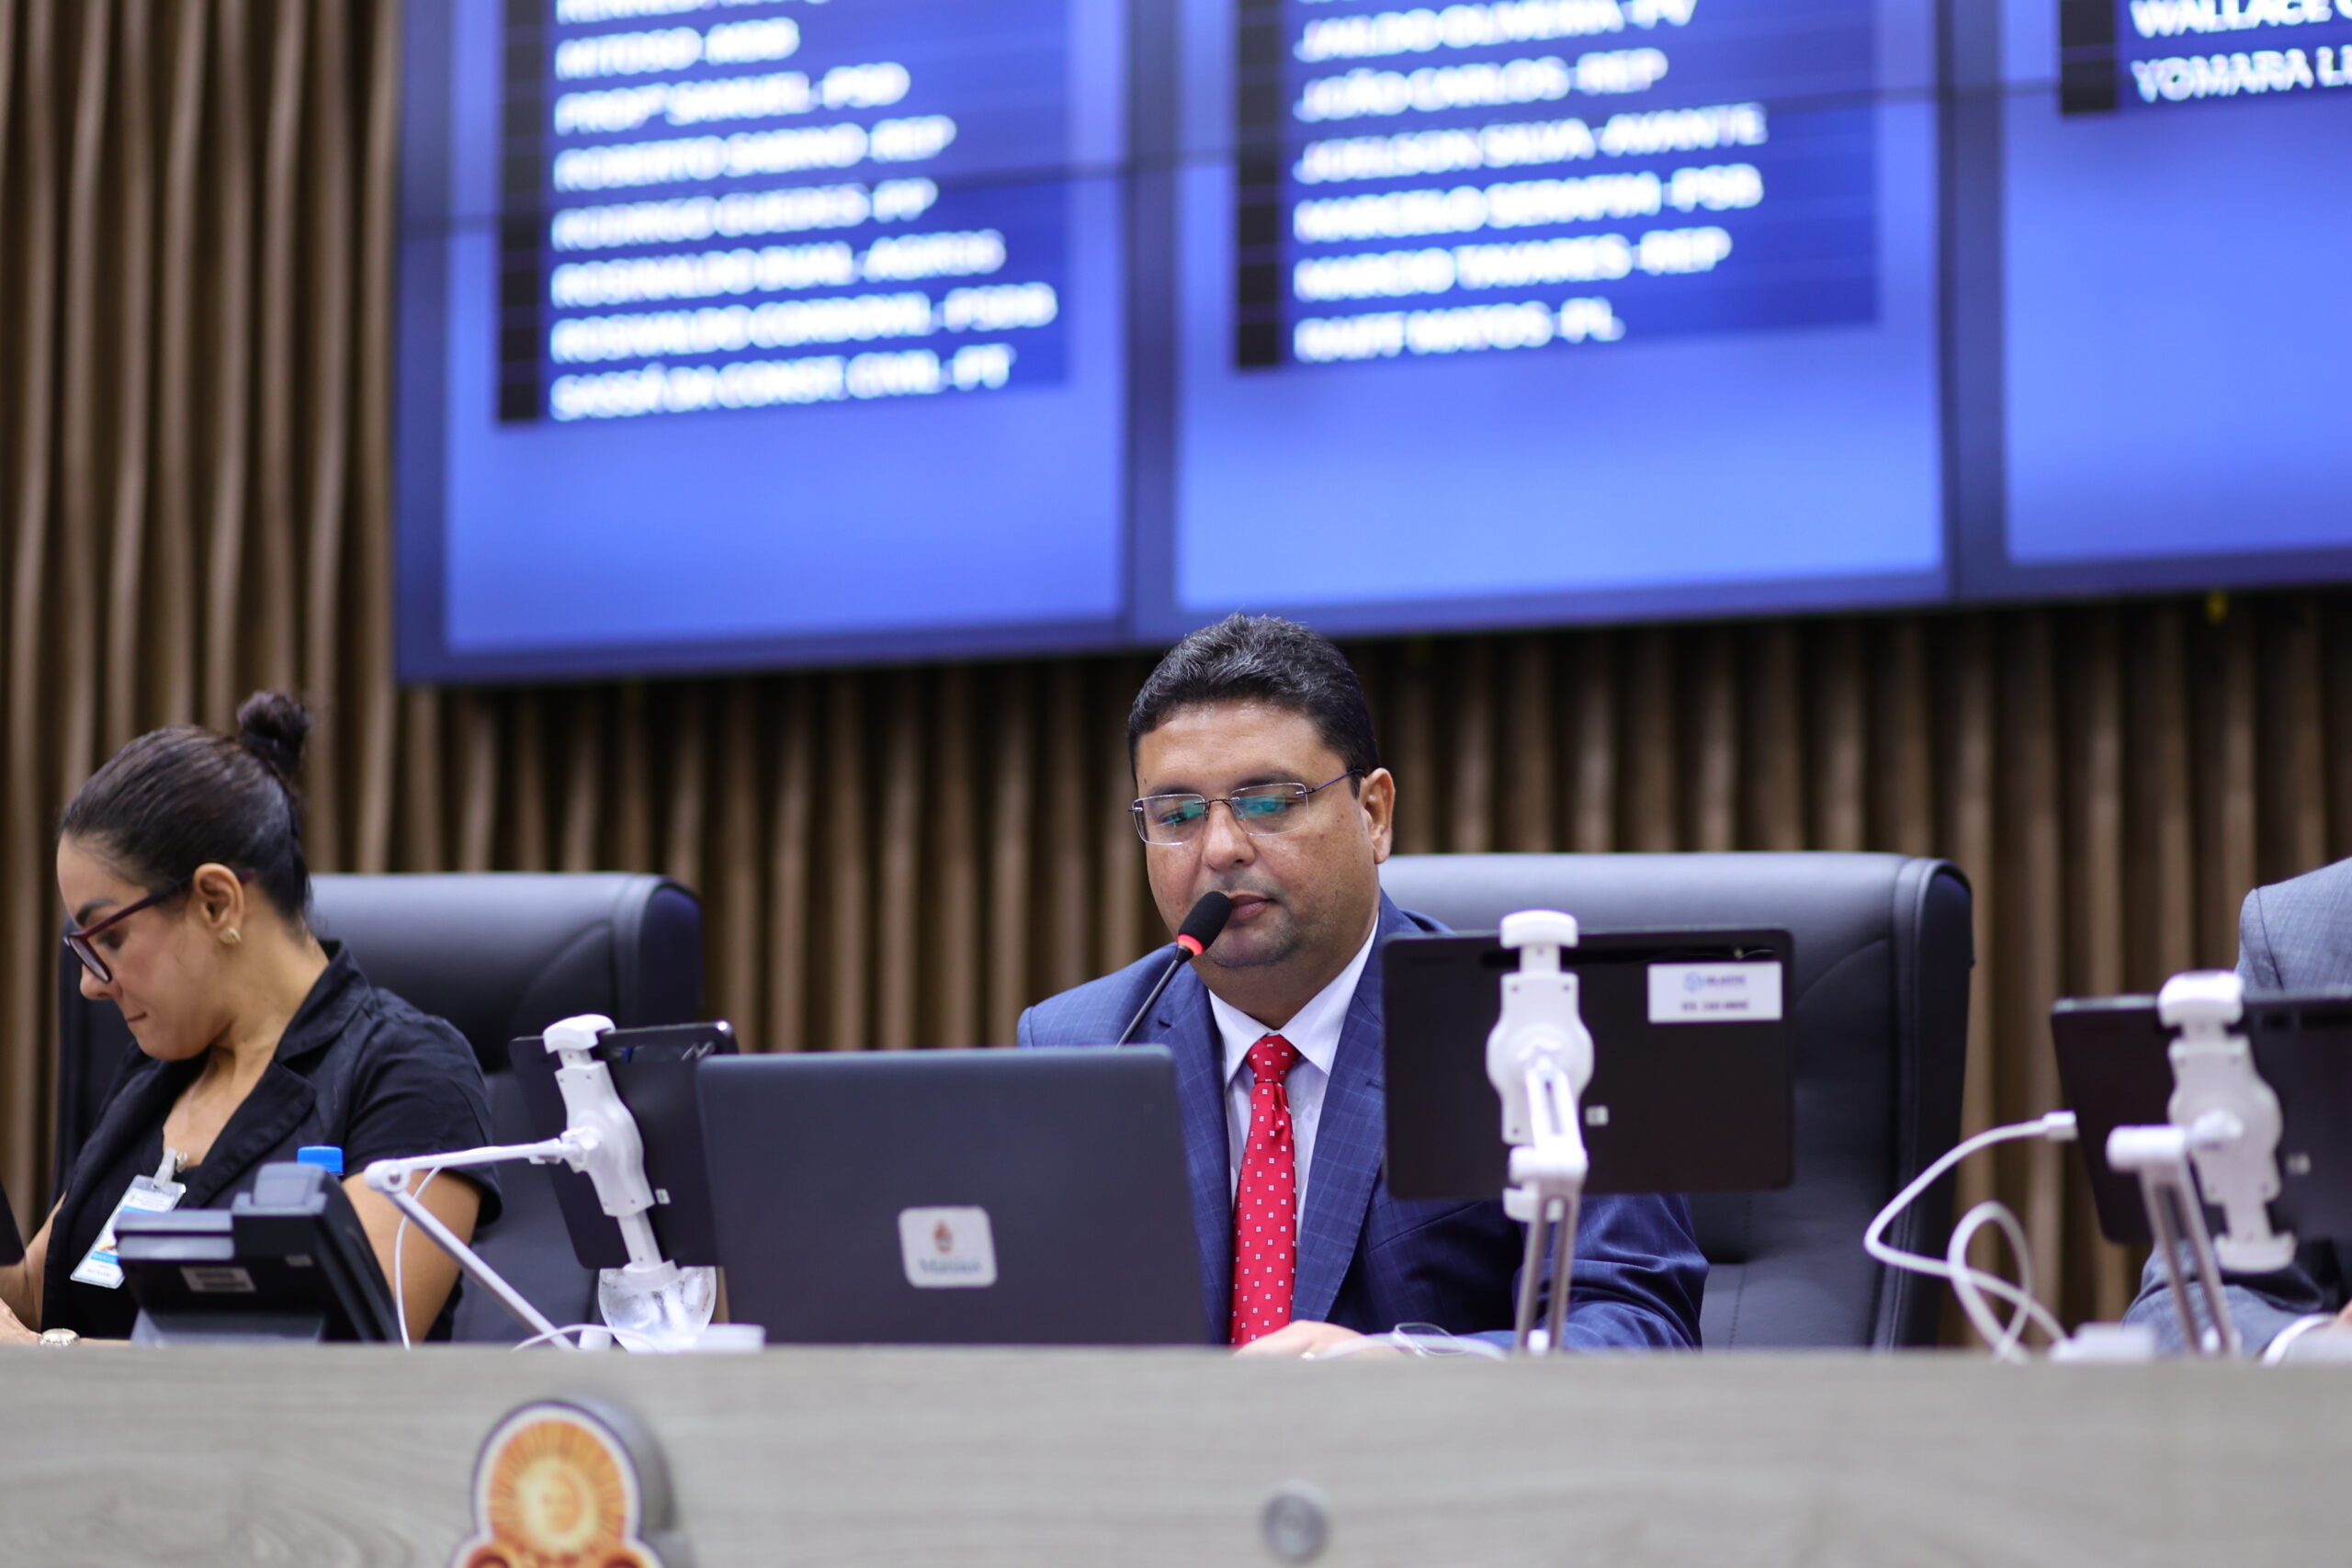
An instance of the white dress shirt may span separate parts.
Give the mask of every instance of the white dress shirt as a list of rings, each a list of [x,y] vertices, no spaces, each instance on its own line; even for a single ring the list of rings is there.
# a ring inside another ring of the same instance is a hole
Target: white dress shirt
[[[1251,1089],[1255,1077],[1247,1062],[1250,1049],[1269,1033],[1280,1033],[1301,1055],[1285,1080],[1295,1159],[1295,1200],[1303,1222],[1319,1111],[1329,1080],[1347,1013],[1377,935],[1377,924],[1347,966],[1282,1028],[1272,1031],[1211,992],[1210,1005],[1223,1042],[1228,1122],[1229,1194],[1237,1190],[1250,1126]]]

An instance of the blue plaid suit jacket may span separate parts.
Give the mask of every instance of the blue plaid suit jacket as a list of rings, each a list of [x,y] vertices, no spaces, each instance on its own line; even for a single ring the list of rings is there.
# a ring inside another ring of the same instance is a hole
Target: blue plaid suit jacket
[[[1299,1243],[1293,1314],[1370,1332],[1424,1323],[1459,1335],[1510,1330],[1525,1231],[1503,1213],[1499,1201],[1399,1201],[1381,1182],[1384,1129],[1381,964],[1365,967],[1351,1007],[1319,1116]],[[1695,1241],[1687,1201],[1679,1197],[1606,1196],[1588,1199],[1581,1217],[1566,1342],[1582,1348],[1698,1348],[1700,1307],[1706,1266]],[[1138,1038],[1165,1043],[1174,1054],[1205,1315],[1214,1340],[1223,1342],[1231,1289],[1230,1169],[1222,1047],[1204,984],[1188,966],[1176,975]],[[1168,961],[1165,949],[1118,972],[1044,1001],[1022,1015],[1017,1038],[1023,1048],[1102,1044],[1117,1038]],[[1430,919],[1402,911],[1383,896],[1379,936],[1444,929]]]
[[[2249,991],[2300,992],[2352,985],[2352,861],[2344,861],[2279,884],[2252,890],[2242,904],[2238,972]],[[2257,1354],[2300,1316],[2341,1311],[2352,1291],[2352,1250],[2324,1239],[2302,1244],[2290,1267],[2271,1273],[2227,1276],[2225,1283],[2232,1318],[2248,1354]],[[2165,1350],[2181,1350],[2177,1314],[2160,1256],[2151,1254],[2140,1291],[2124,1321],[2150,1325]]]

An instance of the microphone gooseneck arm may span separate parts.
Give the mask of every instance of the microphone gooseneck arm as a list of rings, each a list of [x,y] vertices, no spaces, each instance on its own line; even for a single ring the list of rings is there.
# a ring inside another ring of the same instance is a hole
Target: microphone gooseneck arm
[[[1170,959],[1138,1010],[1114,1043],[1120,1046],[1129,1043],[1179,969],[1198,952],[1180,938],[1177,945],[1179,950]]]
[[[1232,910],[1231,899],[1222,892],[1212,891],[1204,895],[1192,908],[1174,939],[1175,952],[1132,1019],[1114,1043],[1122,1046],[1131,1042],[1179,969],[1193,958],[1200,955],[1218,937]]]

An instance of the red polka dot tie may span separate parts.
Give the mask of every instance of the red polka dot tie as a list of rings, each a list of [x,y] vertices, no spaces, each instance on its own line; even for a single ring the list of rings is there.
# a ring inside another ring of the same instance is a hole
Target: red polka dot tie
[[[1268,1034],[1250,1048],[1248,1059],[1253,1075],[1248,1137],[1234,1203],[1235,1236],[1229,1342],[1238,1347],[1282,1327],[1291,1320],[1295,1259],[1295,1169],[1292,1123],[1285,1089],[1286,1075],[1301,1058],[1295,1047],[1277,1034]]]

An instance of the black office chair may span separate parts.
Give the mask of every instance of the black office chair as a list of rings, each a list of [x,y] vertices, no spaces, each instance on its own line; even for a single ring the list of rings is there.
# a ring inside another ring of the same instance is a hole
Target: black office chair
[[[1825,853],[1396,856],[1383,868],[1384,886],[1395,902],[1463,930],[1493,930],[1507,912],[1533,907],[1563,909],[1592,931],[1736,925],[1790,930],[1795,952],[1788,998],[1796,1056],[1794,1182],[1786,1191],[1693,1196],[1699,1242],[1711,1265],[1702,1318],[1708,1348],[1822,1347],[1890,1348],[1937,1344],[1940,1293],[1935,1280],[1880,1267],[1862,1251],[1861,1235],[1880,1206],[1958,1138],[1973,945],[1970,886],[1951,863],[1889,854]],[[1901,1217],[1888,1236],[1895,1247],[1941,1256],[1951,1227],[1949,1180]]]
[[[501,1143],[532,1139],[508,1065],[507,1044],[566,1016],[600,1012],[623,1026],[689,1021],[700,1016],[702,1002],[701,910],[695,895],[678,883],[646,874],[322,875],[313,879],[312,927],[322,939],[344,941],[371,982],[451,1022],[471,1043],[491,1082],[493,1137]],[[497,1168],[505,1213],[476,1236],[476,1249],[529,1300],[560,1325],[594,1319],[594,1280],[574,1258],[547,1169],[512,1163]],[[58,1186],[91,1130],[132,1044],[116,1007],[80,997],[78,963],[64,953],[61,963],[61,1055],[57,1116]],[[512,1343],[524,1332],[486,1292],[469,1288],[459,1301],[457,1338]]]

